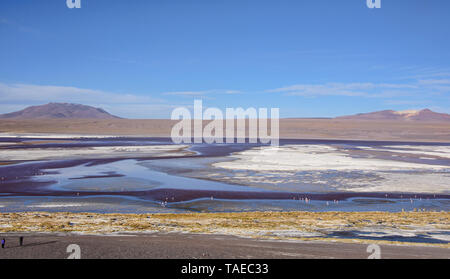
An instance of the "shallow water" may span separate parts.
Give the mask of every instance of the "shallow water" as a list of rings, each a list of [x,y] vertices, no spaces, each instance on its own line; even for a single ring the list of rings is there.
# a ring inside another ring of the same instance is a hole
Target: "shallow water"
[[[13,197],[4,197],[0,199],[0,212],[32,212],[36,211],[55,212],[67,212],[80,213],[84,212],[101,213],[119,213],[130,214],[134,213],[138,214],[142,213],[178,213],[187,212],[184,210],[162,206],[160,202],[144,200],[127,196],[118,196],[98,195],[91,197],[25,197],[21,196]]]
[[[47,187],[50,189],[60,191],[75,191],[79,192],[86,191],[113,192],[122,191],[141,191],[159,188],[182,189],[211,190],[234,191],[249,191],[248,187],[241,186],[212,181],[191,178],[167,173],[155,170],[144,166],[150,165],[150,161],[125,160],[99,165],[94,165],[90,166],[87,164],[66,168],[58,169],[57,173],[52,173],[35,177],[32,179],[36,181],[56,181],[58,182]],[[175,166],[178,164],[176,160],[171,159]],[[191,158],[187,160],[192,161],[196,159]],[[104,175],[104,177],[91,178]]]
[[[305,210],[312,211],[409,211],[417,209],[450,211],[450,144],[440,144],[376,142],[292,140],[282,141],[280,149],[273,155],[266,151],[272,147],[245,144],[217,145],[198,144],[190,146],[187,152],[157,154],[128,151],[116,159],[113,154],[102,154],[101,158],[83,159],[73,153],[74,148],[147,146],[172,145],[169,139],[130,138],[92,139],[40,139],[0,138],[0,163],[10,150],[19,151],[15,161],[2,161],[14,165],[0,165],[0,211],[47,211],[140,213],[149,212],[217,212],[270,210],[275,211]],[[66,151],[67,158],[50,159],[21,163],[27,160],[27,150],[34,150],[44,154],[47,149]]]
[[[450,211],[450,201],[446,199],[424,200],[409,200],[393,199],[351,198],[343,201],[324,201],[312,200],[308,202],[301,200],[216,200],[204,199],[170,204],[170,208],[183,209],[198,212],[231,212],[266,211],[310,211],[315,212],[338,211],[354,212],[371,211],[383,211],[387,212],[412,211],[418,208],[430,211]]]

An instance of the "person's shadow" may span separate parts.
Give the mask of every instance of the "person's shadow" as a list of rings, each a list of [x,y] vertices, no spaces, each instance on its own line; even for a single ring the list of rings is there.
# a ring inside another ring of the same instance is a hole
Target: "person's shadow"
[[[58,242],[56,241],[47,241],[45,242],[41,242],[29,243],[21,245],[7,246],[5,244],[5,249],[9,248],[13,248],[28,247],[38,246],[51,244],[56,243]]]

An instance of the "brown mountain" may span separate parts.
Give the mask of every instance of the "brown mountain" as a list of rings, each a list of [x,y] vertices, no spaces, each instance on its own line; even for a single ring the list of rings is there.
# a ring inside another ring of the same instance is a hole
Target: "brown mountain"
[[[416,110],[400,111],[386,110],[368,113],[362,113],[354,115],[347,116],[337,117],[337,119],[342,119],[365,120],[394,120],[417,121],[443,121],[445,122],[450,121],[450,114],[440,113],[434,112],[428,109],[424,109],[422,110]]]
[[[35,106],[31,106],[19,111],[5,114],[0,114],[0,118],[5,119],[40,119],[47,118],[70,119],[114,119],[119,117],[110,114],[103,109],[79,104],[63,103],[50,103],[45,105]]]

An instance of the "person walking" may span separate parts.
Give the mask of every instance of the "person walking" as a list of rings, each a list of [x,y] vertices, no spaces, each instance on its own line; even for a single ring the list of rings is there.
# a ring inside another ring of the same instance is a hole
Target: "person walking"
[[[4,237],[1,241],[1,245],[2,249],[5,248],[6,241]]]
[[[23,246],[23,242],[24,238],[23,236],[20,236],[19,241],[19,245],[22,246]]]

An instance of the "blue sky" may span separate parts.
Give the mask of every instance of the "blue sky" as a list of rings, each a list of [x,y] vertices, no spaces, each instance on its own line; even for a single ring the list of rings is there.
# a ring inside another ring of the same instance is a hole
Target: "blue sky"
[[[120,116],[134,118],[169,118],[173,108],[179,106],[193,106],[193,99],[202,99],[206,107],[279,107],[281,117],[326,117],[387,109],[401,110],[426,108],[450,113],[450,0],[382,0],[382,9],[368,9],[365,0],[254,1],[214,0],[158,0],[81,0],[82,9],[67,9],[66,0],[1,0],[0,5],[0,113],[9,112],[31,105],[53,102],[72,102],[98,106]]]

